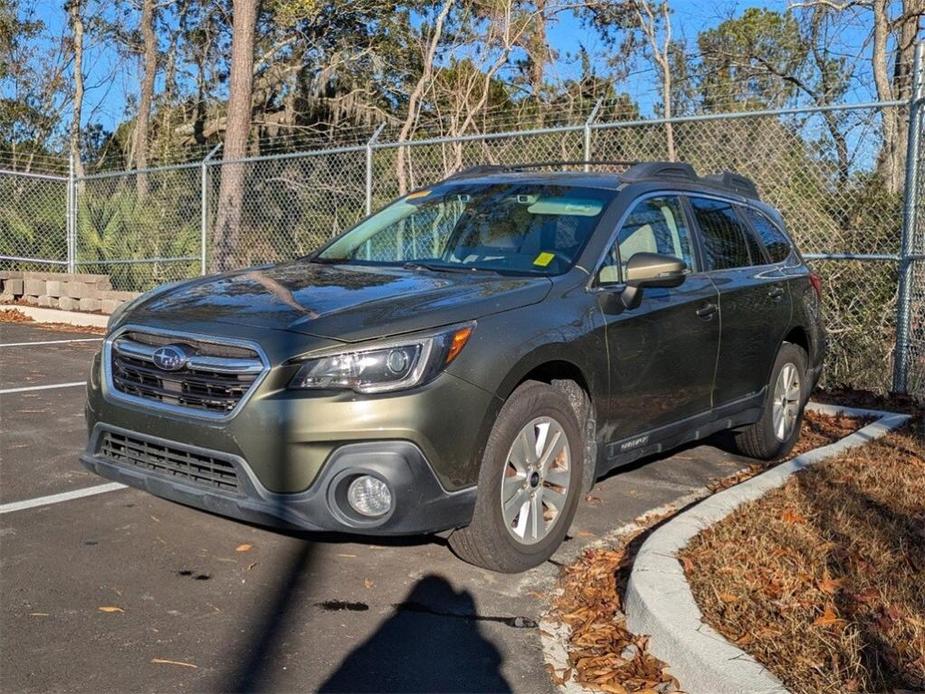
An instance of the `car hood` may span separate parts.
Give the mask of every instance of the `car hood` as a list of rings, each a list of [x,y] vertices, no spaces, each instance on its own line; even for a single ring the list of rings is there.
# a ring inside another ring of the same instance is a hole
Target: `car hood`
[[[442,326],[537,303],[549,293],[551,281],[544,277],[511,277],[482,272],[465,273],[419,270],[391,267],[323,265],[302,260],[281,265],[254,268],[179,283],[140,302],[119,322],[182,324],[192,330],[208,334],[208,323],[232,324],[251,328],[282,330],[350,342]]]

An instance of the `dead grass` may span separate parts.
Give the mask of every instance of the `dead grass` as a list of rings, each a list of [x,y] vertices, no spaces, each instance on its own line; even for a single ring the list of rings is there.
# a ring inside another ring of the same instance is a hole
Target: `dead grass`
[[[696,537],[682,555],[687,576],[706,621],[759,660],[795,692],[851,692],[925,688],[925,418],[917,416],[913,425],[795,475],[785,486],[744,507]]]
[[[61,332],[70,333],[85,333],[95,335],[106,335],[105,328],[93,326],[78,326],[60,323],[40,323],[40,327]],[[35,321],[18,309],[4,309],[0,311],[0,323],[34,323]]]
[[[647,637],[632,634],[626,627],[622,600],[634,557],[651,529],[669,516],[649,516],[637,521],[638,529],[619,538],[611,547],[587,549],[578,561],[564,569],[559,584],[559,593],[554,600],[552,618],[571,627],[568,645],[569,667],[563,671],[550,673],[557,685],[573,679],[591,689],[619,694],[680,691],[679,683],[668,672],[667,665],[647,652]],[[833,417],[807,412],[794,455],[833,442],[856,430],[864,423],[855,418]],[[755,475],[773,464],[757,464],[728,477],[711,481],[708,488],[715,492]]]
[[[812,399],[818,402],[844,405],[861,408],[885,410],[912,414],[925,417],[925,399],[895,393],[887,395],[875,393],[871,391],[845,388],[826,389],[818,388],[813,392]]]

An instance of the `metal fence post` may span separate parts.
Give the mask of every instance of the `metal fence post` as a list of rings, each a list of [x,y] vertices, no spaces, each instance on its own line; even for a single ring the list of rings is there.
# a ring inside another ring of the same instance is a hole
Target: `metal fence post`
[[[207,274],[207,255],[209,212],[210,185],[209,162],[222,146],[221,142],[211,150],[202,161],[201,166],[201,214],[200,245],[200,274],[203,275]]]
[[[925,102],[925,43],[919,43],[916,48],[913,70],[913,79],[909,110],[904,201],[899,267],[899,280],[896,323],[896,341],[894,359],[893,392],[905,394],[908,390],[908,377],[910,353],[909,333],[912,304],[912,281],[914,238],[917,228],[918,201],[916,197],[918,191],[919,159],[922,143],[922,129],[925,125],[923,106]]]
[[[374,146],[378,139],[386,124],[382,123],[375,131],[367,143],[366,148],[366,168],[365,191],[365,209],[367,217],[372,211],[372,200],[373,166]]]
[[[65,229],[67,252],[66,250],[67,269],[68,273],[74,273],[76,266],[76,196],[75,165],[73,152],[69,157],[69,168],[67,181],[66,200],[66,224]]]
[[[601,106],[603,99],[598,99],[584,124],[583,132],[584,136],[583,147],[583,158],[585,162],[590,161],[591,155],[591,147],[592,125],[596,119]],[[584,166],[584,171],[589,172],[591,167],[586,163]]]

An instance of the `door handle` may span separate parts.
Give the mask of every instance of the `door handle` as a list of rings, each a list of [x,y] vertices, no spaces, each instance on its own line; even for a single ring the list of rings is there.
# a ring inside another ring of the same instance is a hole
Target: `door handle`
[[[780,300],[783,296],[785,292],[784,288],[779,286],[775,286],[768,290],[768,297],[775,301]]]
[[[708,320],[712,318],[714,314],[718,313],[719,308],[716,304],[712,303],[707,303],[700,308],[696,310],[696,315],[701,318]]]

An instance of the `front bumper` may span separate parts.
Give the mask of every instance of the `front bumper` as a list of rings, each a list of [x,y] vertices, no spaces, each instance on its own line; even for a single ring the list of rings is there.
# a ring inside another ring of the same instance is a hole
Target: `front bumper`
[[[91,368],[86,409],[88,428],[91,432],[97,424],[219,452],[245,460],[254,478],[270,493],[298,494],[310,490],[335,451],[343,445],[372,441],[408,441],[418,448],[430,465],[441,486],[449,492],[473,486],[477,480],[483,447],[502,400],[490,393],[446,372],[422,387],[396,393],[362,396],[349,391],[312,393],[288,390],[294,367],[274,367],[235,416],[218,421],[201,418],[194,412],[183,414],[119,398],[102,375],[99,355]]]
[[[80,459],[85,467],[102,476],[188,506],[248,522],[292,529],[376,535],[399,535],[427,533],[463,526],[470,521],[475,501],[475,487],[450,492],[443,488],[420,449],[409,441],[384,441],[346,444],[335,449],[310,488],[300,493],[274,493],[264,487],[244,460],[237,456],[146,435],[144,441],[173,449],[220,457],[235,468],[239,489],[234,492],[204,486],[110,460],[97,454],[100,436],[106,431],[138,437],[137,433],[98,423],[92,431],[88,448]],[[374,475],[388,483],[393,499],[392,509],[381,518],[368,519],[351,512],[342,493],[351,479],[360,474]]]

